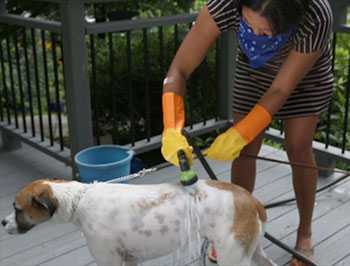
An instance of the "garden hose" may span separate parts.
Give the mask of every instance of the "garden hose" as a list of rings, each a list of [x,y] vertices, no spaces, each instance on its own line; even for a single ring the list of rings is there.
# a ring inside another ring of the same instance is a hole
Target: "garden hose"
[[[301,253],[285,244],[271,235],[269,233],[265,232],[264,237],[269,240],[276,245],[294,256],[297,259],[312,266],[318,266],[314,262]],[[184,129],[183,128],[182,133],[185,137],[186,137],[188,142],[193,148],[193,150],[204,167],[208,174],[211,179],[218,180],[211,168],[202,154],[200,149],[196,146],[191,137],[189,133]]]
[[[181,172],[180,177],[180,181],[183,186],[189,186],[195,184],[198,180],[197,174],[192,170],[190,169],[190,165],[187,158],[185,153],[184,150],[179,150],[177,154],[179,162],[179,164]]]

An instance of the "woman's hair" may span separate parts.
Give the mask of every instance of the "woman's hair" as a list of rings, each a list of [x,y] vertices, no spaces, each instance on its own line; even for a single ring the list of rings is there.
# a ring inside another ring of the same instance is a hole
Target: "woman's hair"
[[[287,32],[291,27],[296,26],[302,21],[305,13],[309,5],[311,0],[240,0],[241,5],[251,9],[267,19],[275,35],[283,32]]]

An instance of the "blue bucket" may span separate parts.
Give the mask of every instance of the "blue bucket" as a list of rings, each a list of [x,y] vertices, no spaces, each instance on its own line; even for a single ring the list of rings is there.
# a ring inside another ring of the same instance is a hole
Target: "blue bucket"
[[[101,145],[88,148],[81,151],[75,155],[75,162],[78,168],[81,182],[89,183],[95,181],[106,181],[119,178],[130,174],[130,163],[134,154],[132,150],[125,148],[121,146],[113,145]]]

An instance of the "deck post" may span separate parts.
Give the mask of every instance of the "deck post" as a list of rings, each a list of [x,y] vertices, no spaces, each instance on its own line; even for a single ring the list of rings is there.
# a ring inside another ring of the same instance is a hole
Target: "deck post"
[[[338,0],[336,1],[330,1],[330,4],[332,8],[334,23],[333,29],[336,30],[339,25],[345,25],[347,21],[347,8],[350,4],[349,0]],[[315,150],[315,157],[317,165],[317,166],[327,168],[330,170],[320,170],[319,173],[319,177],[328,177],[332,176],[333,173],[332,168],[333,170],[336,166],[336,159],[330,156],[326,153]]]
[[[350,5],[350,1],[348,0],[334,0],[329,2],[332,8],[334,20],[334,29],[336,29],[338,25],[346,24],[347,18],[347,13],[348,9],[346,8]]]
[[[237,41],[233,31],[230,31],[223,33],[218,42],[218,47],[217,47],[219,55],[218,58],[218,67],[217,71],[218,83],[218,114],[221,119],[232,119],[232,90],[234,81],[235,65],[235,60],[237,45]]]
[[[12,135],[5,131],[0,131],[0,139],[1,137],[0,146],[1,148],[6,150],[7,151],[12,151],[21,148],[21,141],[13,135]],[[0,0],[0,15],[3,15],[7,13],[6,4],[6,0]]]
[[[87,48],[85,39],[86,27],[84,4],[82,0],[75,0],[73,1],[63,1],[61,4],[61,17],[62,27],[64,70],[68,115],[68,120],[70,135],[70,146],[73,164],[74,166],[74,155],[81,150],[85,148],[93,145],[92,119],[90,87],[89,85],[87,55]]]
[[[0,148],[6,151],[13,151],[18,149],[22,147],[22,143],[19,138],[12,134],[7,133],[9,132],[4,131],[0,131]]]
[[[0,14],[3,15],[6,13],[7,13],[6,4],[6,0],[0,0]]]

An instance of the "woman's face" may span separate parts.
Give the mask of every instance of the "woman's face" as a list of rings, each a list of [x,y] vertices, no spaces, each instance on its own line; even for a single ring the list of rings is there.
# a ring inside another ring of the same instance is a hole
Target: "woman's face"
[[[242,17],[243,19],[254,32],[257,35],[263,35],[272,36],[273,32],[267,19],[263,17],[257,12],[256,12],[251,9],[244,6],[242,8]]]

